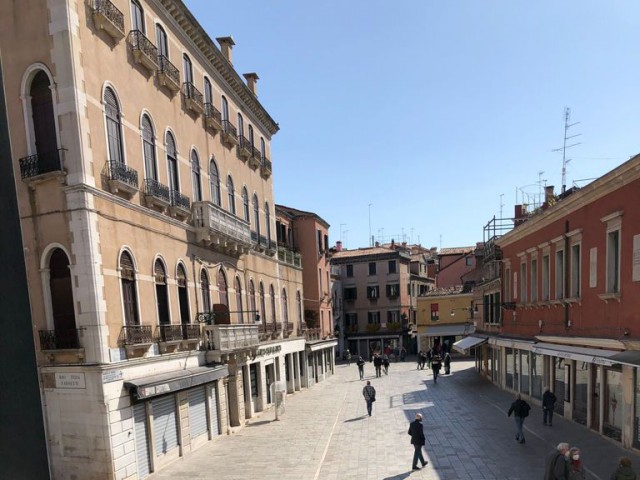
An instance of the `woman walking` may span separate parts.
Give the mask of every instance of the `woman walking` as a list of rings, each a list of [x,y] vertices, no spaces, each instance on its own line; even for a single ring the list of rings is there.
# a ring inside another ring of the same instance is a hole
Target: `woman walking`
[[[580,450],[576,447],[572,447],[568,453],[567,463],[568,471],[567,480],[585,480],[586,476],[582,461],[580,458]]]

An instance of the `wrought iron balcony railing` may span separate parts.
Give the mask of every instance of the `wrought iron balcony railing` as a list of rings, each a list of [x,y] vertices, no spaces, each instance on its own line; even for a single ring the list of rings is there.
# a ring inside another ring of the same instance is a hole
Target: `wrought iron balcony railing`
[[[39,153],[19,159],[20,170],[22,179],[26,179],[52,172],[58,172],[62,171],[61,153],[63,149],[59,149],[51,151]]]
[[[222,140],[226,145],[227,147],[231,148],[238,144],[237,131],[235,126],[228,120],[222,120]]]
[[[272,173],[272,164],[270,160],[266,157],[264,157],[261,167],[261,176],[265,179],[270,177]]]
[[[252,154],[252,147],[251,143],[248,138],[243,135],[239,135],[238,140],[239,140],[238,149],[238,155],[246,161]]]
[[[80,349],[79,334],[79,329],[66,329],[64,330],[43,330],[39,331],[40,346],[42,351],[49,350],[74,349]]]
[[[169,187],[160,183],[156,180],[152,179],[145,179],[145,194],[146,196],[159,201],[162,205],[169,205],[171,202],[171,196]]]
[[[154,342],[153,335],[152,326],[144,325],[134,325],[132,326],[123,326],[121,331],[119,340],[122,345],[132,345],[149,344]]]
[[[118,181],[126,184],[135,189],[139,188],[138,187],[138,172],[134,169],[130,167],[119,161],[108,161],[109,169],[109,179]]]
[[[156,330],[156,337],[159,342],[174,342],[186,340],[196,340],[200,339],[201,335],[200,325],[194,324],[182,324],[178,325],[159,325]]]
[[[222,130],[222,120],[220,111],[211,103],[204,103],[204,113],[206,121],[207,126],[217,131]]]
[[[124,28],[124,14],[109,0],[94,0],[92,11],[93,17],[96,24],[99,28],[105,30],[110,36],[116,40],[123,38],[125,33]]]
[[[262,160],[261,159],[261,154],[260,150],[252,146],[251,151],[251,156],[249,159],[249,166],[254,170],[256,170],[260,165]]]
[[[142,65],[150,71],[155,71],[158,66],[158,58],[157,47],[146,37],[142,31],[138,30],[133,30],[129,32],[128,41],[136,62]]]
[[[177,207],[183,210],[190,211],[190,198],[176,190],[171,190],[170,194],[171,200],[171,206]]]
[[[194,112],[201,115],[204,111],[203,97],[202,93],[198,90],[192,82],[183,83],[182,91],[188,108]]]
[[[158,79],[161,85],[166,87],[173,92],[177,92],[180,88],[180,76],[179,71],[170,61],[165,55],[158,55]]]

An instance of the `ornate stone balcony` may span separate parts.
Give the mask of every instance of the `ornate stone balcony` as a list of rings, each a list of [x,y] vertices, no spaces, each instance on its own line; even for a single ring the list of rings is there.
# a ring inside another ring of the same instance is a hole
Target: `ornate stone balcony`
[[[254,324],[231,324],[229,325],[208,325],[204,326],[204,336],[206,349],[209,353],[206,358],[211,358],[216,361],[223,361],[230,356],[248,356],[256,351],[260,343],[259,332],[259,326]]]
[[[209,202],[194,202],[192,209],[192,223],[196,230],[196,237],[198,241],[204,243],[211,248],[224,253],[237,256],[247,253],[251,245],[251,234],[249,224],[236,216]]]

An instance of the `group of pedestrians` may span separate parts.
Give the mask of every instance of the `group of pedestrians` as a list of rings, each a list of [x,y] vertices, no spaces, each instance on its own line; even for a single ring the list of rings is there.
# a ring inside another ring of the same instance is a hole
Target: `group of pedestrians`
[[[558,443],[556,448],[546,456],[544,480],[585,480],[586,476],[585,469],[581,457],[581,453],[578,447],[572,447],[567,443]],[[632,467],[631,459],[627,457],[621,457],[615,471],[610,475],[610,480],[637,480],[638,477]]]

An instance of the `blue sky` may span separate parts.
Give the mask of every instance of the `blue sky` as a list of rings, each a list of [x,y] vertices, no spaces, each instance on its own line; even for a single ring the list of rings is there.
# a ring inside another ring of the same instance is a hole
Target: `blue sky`
[[[369,245],[369,231],[382,240],[411,241],[430,247],[468,246],[482,240],[482,226],[502,209],[503,218],[512,216],[516,197],[537,195],[539,179],[561,190],[562,155],[551,151],[563,145],[565,107],[571,107],[571,122],[581,122],[569,130],[581,144],[568,150],[567,187],[601,176],[640,151],[640,1],[543,0],[531,1],[425,0],[330,0],[319,2],[288,0],[219,2],[188,0],[184,1],[212,38],[230,35],[235,39],[233,63],[239,73],[258,72],[258,98],[282,128],[272,140],[275,202],[317,213],[331,224],[331,244],[341,238],[348,249]]]

